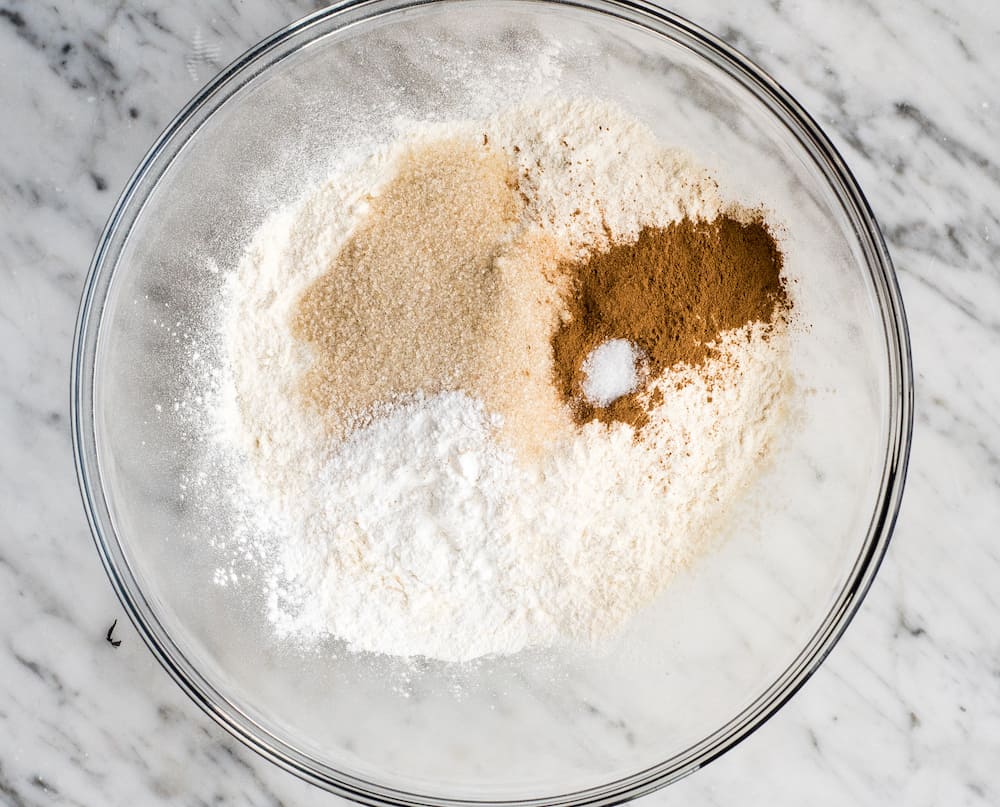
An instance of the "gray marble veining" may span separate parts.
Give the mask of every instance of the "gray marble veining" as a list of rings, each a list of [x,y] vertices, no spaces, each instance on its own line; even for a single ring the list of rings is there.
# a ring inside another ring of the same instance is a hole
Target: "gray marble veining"
[[[884,229],[896,262],[911,327],[917,382],[916,428],[909,483],[893,546],[861,613],[822,669],[776,717],[735,751],[643,804],[988,805],[1000,803],[1000,546],[1000,73],[1000,6],[994,3],[890,0],[703,2],[678,0],[673,8],[720,35],[774,74],[827,129],[858,177]],[[257,758],[202,715],[158,667],[128,622],[99,566],[76,491],[67,421],[69,354],[78,297],[91,252],[117,193],[159,130],[202,83],[254,41],[318,5],[304,0],[211,0],[207,2],[0,0],[0,513],[0,682],[0,803],[15,805],[177,804],[318,805],[337,801]],[[104,635],[116,617],[115,648]]]

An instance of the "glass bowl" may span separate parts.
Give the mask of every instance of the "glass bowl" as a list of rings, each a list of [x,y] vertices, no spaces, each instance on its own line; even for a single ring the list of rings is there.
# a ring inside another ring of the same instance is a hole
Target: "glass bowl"
[[[905,319],[890,260],[869,207],[843,161],[814,121],[771,78],[726,45],[682,19],[641,2],[492,0],[453,2],[379,0],[341,4],[305,18],[252,48],[200,92],[163,133],[130,180],[102,235],[84,290],[74,348],[72,394],[74,444],[81,489],[98,550],[123,605],[160,663],[200,707],[246,745],[310,782],[366,804],[611,804],[651,791],[699,769],[755,730],[814,673],[856,612],[883,557],[899,504],[911,435],[912,379]],[[397,117],[440,120],[483,115],[542,91],[611,98],[714,171],[726,196],[769,208],[782,226],[804,329],[792,352],[800,409],[772,465],[747,493],[730,534],[599,652],[536,651],[460,665],[338,652],[301,652],[277,642],[264,615],[262,584],[213,584],[221,552],[207,536],[225,529],[225,474],[221,469],[199,487],[187,484],[200,441],[176,403],[198,397],[187,371],[193,340],[210,328],[211,303],[251,234],[269,212],[291,201],[358,144],[389,139]]]

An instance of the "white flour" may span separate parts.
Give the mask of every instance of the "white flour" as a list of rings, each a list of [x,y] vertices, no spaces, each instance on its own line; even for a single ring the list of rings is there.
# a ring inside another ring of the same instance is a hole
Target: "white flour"
[[[608,230],[619,240],[634,240],[643,226],[662,225],[685,217],[713,219],[725,207],[713,179],[684,152],[664,147],[646,126],[608,102],[574,100],[523,107],[490,120],[482,127],[492,142],[515,154],[522,176],[520,188],[528,195],[535,225],[555,235],[578,253],[608,246]]]
[[[637,443],[629,426],[592,423],[559,439],[538,462],[524,464],[494,440],[498,422],[479,402],[458,391],[387,404],[381,416],[337,445],[326,438],[321,423],[298,404],[294,391],[311,359],[308,348],[291,337],[288,315],[307,284],[324,271],[365,210],[365,193],[378,184],[391,152],[331,182],[262,226],[230,282],[222,335],[228,358],[214,412],[223,449],[238,452],[245,480],[240,505],[248,517],[242,541],[270,547],[270,617],[280,635],[310,641],[332,636],[355,650],[458,661],[567,641],[591,641],[606,635],[654,597],[674,573],[704,547],[730,498],[748,483],[781,422],[786,343],[781,331],[767,341],[738,333],[726,338],[710,390],[700,373],[680,370],[655,382],[665,398]],[[529,201],[527,226],[546,230],[574,255],[614,237],[634,236],[643,225],[663,225],[686,216],[712,218],[723,208],[713,183],[681,154],[660,147],[646,129],[607,103],[577,102],[532,107],[480,124],[427,128],[422,136],[465,131],[488,139],[516,157]]]

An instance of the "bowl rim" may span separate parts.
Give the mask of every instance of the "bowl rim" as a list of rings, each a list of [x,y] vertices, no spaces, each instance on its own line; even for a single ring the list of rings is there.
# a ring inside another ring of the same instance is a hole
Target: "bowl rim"
[[[792,663],[738,715],[693,746],[663,762],[609,783],[552,797],[479,801],[407,792],[339,772],[278,739],[219,691],[189,662],[164,629],[137,582],[112,521],[97,457],[94,375],[107,292],[117,267],[118,250],[158,179],[182,146],[214,112],[213,100],[232,83],[253,78],[262,59],[312,28],[324,26],[321,36],[359,22],[420,6],[451,4],[457,0],[344,0],[293,22],[251,47],[206,84],[168,124],[132,174],[100,237],[84,283],[73,343],[70,385],[70,411],[74,460],[81,494],[92,536],[111,584],[140,636],[167,673],[206,714],[246,746],[302,779],[345,798],[368,805],[505,805],[567,807],[617,804],[646,794],[691,774],[728,751],[757,730],[800,689],[825,660],[857,612],[886,553],[900,505],[909,456],[913,424],[913,375],[907,322],[891,258],[869,204],[845,162],[821,127],[783,87],[736,49],[682,17],[643,0],[498,0],[503,4],[560,6],[598,13],[673,39],[698,54],[744,87],[792,132],[815,162],[850,219],[872,277],[885,332],[890,387],[884,467],[878,497],[864,545],[843,588],[823,622]]]

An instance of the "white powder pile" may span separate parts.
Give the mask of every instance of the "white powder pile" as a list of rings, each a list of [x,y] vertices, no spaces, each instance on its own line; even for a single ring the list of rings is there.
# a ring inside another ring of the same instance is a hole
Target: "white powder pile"
[[[457,661],[565,642],[591,642],[609,634],[652,599],[709,541],[729,501],[747,484],[781,424],[787,335],[779,328],[763,339],[758,325],[725,335],[717,346],[719,357],[697,371],[678,367],[647,386],[647,401],[657,400],[640,440],[625,424],[573,426],[568,411],[543,452],[527,459],[499,437],[503,418],[465,390],[409,393],[379,404],[345,436],[331,437],[319,413],[301,404],[300,384],[314,361],[310,346],[294,338],[288,322],[305,288],[330,267],[342,246],[364,219],[373,193],[392,176],[392,148],[330,181],[295,206],[272,217],[257,233],[229,284],[222,333],[227,359],[214,408],[219,444],[237,458],[244,482],[239,504],[247,516],[241,540],[268,550],[269,614],[279,635],[309,642],[335,637],[354,650]],[[484,122],[410,129],[409,141],[446,136],[478,138],[511,155],[526,202],[519,230],[553,239],[567,257],[685,218],[712,218],[724,208],[712,181],[683,155],[658,145],[649,131],[610,103],[575,100],[521,108]],[[629,343],[614,339],[590,355],[587,396],[609,401],[637,386],[642,361]]]
[[[640,379],[640,354],[627,339],[612,339],[606,341],[593,350],[587,357],[582,368],[586,377],[582,386],[582,390],[588,401],[595,406],[605,407],[621,397],[630,393],[639,387]]]
[[[726,208],[712,177],[683,151],[664,147],[646,126],[610,102],[578,99],[522,107],[490,119],[476,128],[485,132],[490,142],[513,154],[521,176],[520,189],[528,198],[528,212],[534,225],[552,235],[577,255],[609,246],[609,233],[617,240],[634,240],[644,226],[660,226],[683,218],[712,219]]]

